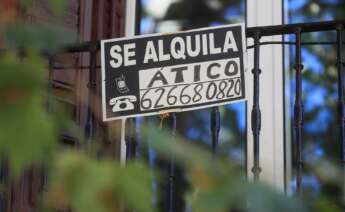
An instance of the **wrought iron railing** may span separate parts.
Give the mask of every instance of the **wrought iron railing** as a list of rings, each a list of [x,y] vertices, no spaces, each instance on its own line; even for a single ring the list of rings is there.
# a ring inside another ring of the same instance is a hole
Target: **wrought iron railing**
[[[254,45],[246,47],[254,49],[254,57],[252,73],[253,75],[253,96],[247,98],[253,98],[253,103],[251,115],[251,128],[254,140],[253,164],[252,171],[254,175],[254,180],[258,180],[260,175],[261,170],[259,158],[260,147],[261,114],[259,98],[261,94],[260,91],[260,74],[262,74],[260,67],[260,47],[264,45],[295,45],[295,79],[296,83],[295,94],[293,126],[293,145],[297,153],[295,158],[293,158],[293,162],[296,166],[296,186],[298,195],[302,195],[303,153],[303,112],[302,89],[302,78],[303,64],[301,50],[303,45],[337,45],[337,56],[336,60],[338,83],[338,113],[339,135],[342,148],[340,156],[341,162],[345,171],[345,110],[344,87],[344,71],[345,61],[343,57],[342,50],[344,44],[342,38],[345,25],[345,21],[329,21],[327,22],[321,22],[281,25],[273,26],[256,27],[246,28],[246,37],[254,39]],[[63,52],[73,53],[80,52],[89,52],[90,56],[90,62],[89,66],[77,67],[75,68],[90,69],[89,76],[89,87],[91,94],[95,94],[96,80],[96,68],[100,68],[96,64],[96,54],[100,47],[99,42],[88,42],[66,47]],[[220,113],[218,107],[213,107],[210,113],[211,120],[210,125],[212,144],[212,151],[214,157],[216,155],[219,138],[220,126]],[[306,33],[320,32],[323,31],[337,31],[336,41],[315,41],[302,42],[302,35]],[[174,179],[174,162],[172,158],[169,167],[169,192],[165,193],[169,196],[166,197],[169,211],[174,211],[174,188],[175,184]],[[295,42],[260,42],[261,38],[267,36],[272,36],[275,35],[295,35]],[[96,121],[91,108],[89,110],[88,121],[85,130],[91,139],[95,133],[94,125]],[[132,150],[128,152],[128,158],[133,157],[136,151],[133,151],[134,139],[129,139],[128,147]],[[169,118],[171,123],[172,132],[176,132],[176,115],[172,114]],[[95,102],[90,97],[89,102],[89,107],[94,107]],[[52,71],[52,66],[49,70]]]
[[[254,140],[254,165],[252,171],[254,175],[254,179],[258,180],[261,170],[259,160],[259,142],[261,123],[261,117],[259,99],[259,76],[261,72],[259,63],[260,59],[260,46],[265,45],[295,45],[295,79],[296,83],[295,92],[294,112],[293,125],[293,140],[295,149],[297,154],[293,161],[296,166],[296,186],[298,195],[302,195],[302,178],[304,161],[303,163],[303,112],[302,89],[302,73],[303,67],[301,53],[302,45],[337,45],[337,54],[336,63],[338,71],[338,105],[339,135],[342,148],[341,155],[340,155],[343,166],[345,165],[345,142],[344,138],[345,122],[345,115],[344,111],[345,107],[344,96],[344,59],[342,53],[343,45],[342,36],[342,32],[345,26],[345,21],[329,21],[327,22],[321,22],[283,25],[275,26],[255,27],[246,29],[247,36],[254,39],[254,46],[248,46],[248,48],[254,48],[254,67],[252,71],[254,78],[254,90],[252,116],[252,120],[251,121]],[[337,31],[337,37],[335,41],[317,42],[302,42],[301,39],[303,33],[321,32],[322,31]],[[290,34],[295,36],[295,42],[260,42],[261,37],[277,35],[286,35]]]
[[[296,81],[293,124],[294,128],[294,135],[293,140],[297,155],[293,160],[296,165],[296,185],[298,194],[302,195],[302,189],[303,155],[303,112],[302,89],[302,79],[303,63],[301,55],[301,49],[302,45],[337,45],[337,54],[336,63],[338,71],[338,113],[340,134],[342,149],[340,157],[343,165],[345,165],[345,141],[344,137],[345,127],[345,111],[344,88],[344,68],[345,62],[342,53],[343,44],[342,37],[342,33],[345,26],[345,21],[330,21],[326,22],[321,22],[258,27],[246,28],[246,37],[254,39],[254,45],[246,47],[249,48],[254,48],[254,57],[252,75],[253,73],[253,96],[248,98],[253,98],[253,103],[251,115],[251,120],[252,132],[254,140],[253,165],[252,170],[255,180],[259,179],[261,170],[259,158],[259,150],[261,123],[261,115],[259,98],[261,94],[260,91],[260,74],[262,74],[260,67],[260,47],[264,45],[295,45],[295,75]],[[96,55],[99,48],[99,42],[88,42],[70,46],[65,48],[64,52],[74,53],[79,52],[89,52],[90,56],[90,62],[89,67],[76,67],[79,68],[89,68],[89,86],[90,92],[94,94],[94,90],[97,82],[95,81],[96,75]],[[220,114],[218,106],[211,109],[211,118],[210,127],[212,138],[212,148],[213,156],[216,155],[219,137],[220,125]],[[302,34],[322,31],[337,31],[337,37],[335,41],[317,42],[302,42]],[[174,163],[172,159],[169,171],[169,189],[168,196],[169,211],[173,211],[174,195]],[[281,35],[286,35],[290,34],[295,36],[295,42],[260,42],[261,38],[266,36]],[[90,108],[89,112],[87,125],[85,129],[89,137],[93,137],[95,120],[92,110]],[[176,116],[174,113],[170,118],[172,130],[174,133],[176,129]],[[93,107],[94,103],[90,97],[89,106]],[[134,153],[129,152],[129,156]]]
[[[296,165],[296,180],[297,194],[302,196],[303,154],[303,110],[302,87],[302,79],[303,63],[301,55],[301,49],[303,45],[337,45],[337,58],[335,60],[338,72],[338,97],[337,101],[338,109],[338,118],[339,134],[341,145],[341,152],[339,156],[343,167],[345,171],[345,110],[344,87],[344,72],[345,60],[342,52],[344,43],[342,39],[345,21],[330,21],[326,22],[321,22],[283,25],[246,28],[246,37],[254,39],[254,44],[246,48],[254,48],[254,57],[252,73],[253,75],[253,96],[247,98],[253,98],[253,103],[251,115],[251,128],[254,140],[253,165],[252,170],[255,180],[259,179],[261,170],[259,158],[260,131],[261,129],[261,112],[259,99],[260,95],[265,95],[260,93],[260,75],[264,73],[260,68],[260,47],[264,45],[295,45],[295,75],[296,81],[293,126],[293,133],[294,131],[293,141],[297,154],[293,161]],[[54,66],[54,56],[49,56],[49,82],[50,86],[48,90],[51,94],[53,81],[53,74],[54,70],[69,68],[82,69],[89,69],[89,77],[88,88],[90,92],[90,96],[96,95],[96,87],[98,82],[96,80],[97,69],[101,68],[97,64],[97,53],[100,48],[100,44],[97,40],[96,42],[87,42],[68,46],[60,51],[60,53],[89,53],[89,65],[76,67],[64,67]],[[175,189],[176,184],[175,177],[174,161],[172,157],[170,161],[167,186],[169,191],[165,192],[167,207],[164,207],[169,211],[175,211],[174,198],[176,196]],[[217,153],[217,149],[220,129],[220,113],[218,107],[213,107],[210,113],[211,120],[210,127],[212,138],[212,151],[214,157]],[[95,118],[94,110],[96,102],[94,98],[89,98],[87,121],[86,125],[82,126],[85,130],[87,137],[91,139],[95,136],[97,123],[100,121]],[[336,41],[316,42],[313,41],[302,42],[302,35],[306,33],[317,32],[323,31],[337,31]],[[281,35],[289,35],[295,35],[295,42],[260,42],[261,38],[266,36]],[[128,158],[135,157],[135,138],[128,138]],[[170,126],[173,135],[176,130],[176,115],[172,114],[169,118]]]

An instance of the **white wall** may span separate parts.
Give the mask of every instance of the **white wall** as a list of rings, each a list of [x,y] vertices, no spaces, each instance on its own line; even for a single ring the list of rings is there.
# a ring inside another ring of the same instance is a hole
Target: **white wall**
[[[260,143],[260,166],[262,169],[260,176],[260,180],[271,184],[279,190],[284,191],[284,121],[283,100],[284,96],[283,79],[283,49],[281,45],[267,45],[260,48],[260,67],[262,71],[260,78],[260,102],[262,122],[261,126]],[[283,14],[282,8],[283,0],[247,0],[247,27],[271,25],[280,25],[283,21]],[[253,64],[253,49],[248,50],[247,59],[248,66],[247,73],[247,88],[246,92],[248,100],[247,109],[247,135],[248,175],[251,180],[253,177],[251,170],[253,166],[253,138],[251,128],[251,114],[253,99],[253,79],[251,71]],[[260,41],[281,41],[283,36],[272,36],[270,37],[263,37]],[[248,39],[248,44],[253,44],[252,39]]]

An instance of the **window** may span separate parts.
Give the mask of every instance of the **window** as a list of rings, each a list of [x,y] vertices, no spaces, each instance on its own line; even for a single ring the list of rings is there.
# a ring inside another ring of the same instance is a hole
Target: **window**
[[[273,25],[283,24],[283,6],[282,1],[270,1],[260,2],[252,0],[224,1],[213,0],[209,1],[178,1],[166,0],[162,1],[148,0],[141,0],[140,33],[168,32],[215,25],[246,22],[248,26]],[[284,112],[283,86],[283,50],[281,46],[264,46],[262,50],[261,62],[265,75],[261,75],[262,80],[261,87],[263,95],[260,96],[261,100],[263,122],[261,131],[260,154],[260,161],[262,168],[262,178],[284,191],[285,173],[285,159],[284,154],[285,146],[283,110]],[[238,164],[247,171],[250,179],[252,175],[253,147],[252,133],[250,125],[250,116],[245,115],[251,113],[253,91],[251,73],[251,66],[247,66],[247,92],[248,103],[239,103],[220,107],[221,121],[220,139],[217,151],[227,154],[231,160]],[[179,113],[177,119],[181,134],[185,135],[189,140],[198,141],[209,146],[211,145],[210,122],[210,109],[185,114]],[[283,36],[265,37],[266,40],[281,41]],[[248,50],[247,61],[252,61],[252,51]],[[247,45],[251,45],[250,38]]]
[[[325,178],[318,173],[318,168],[326,162],[331,162],[338,165],[341,154],[341,142],[339,128],[339,116],[337,110],[338,87],[337,82],[337,68],[336,63],[337,53],[337,49],[336,45],[318,45],[304,45],[302,48],[302,59],[304,67],[302,78],[304,111],[303,144],[302,152],[304,163],[301,185],[303,194],[309,198],[315,198],[324,195],[327,197],[334,196],[338,191],[335,185],[330,184]],[[345,10],[345,5],[344,1],[336,0],[327,1],[323,0],[312,1],[308,0],[297,1],[293,0],[285,0],[285,9],[286,23],[292,23],[318,21],[341,20],[345,18],[343,11]],[[286,99],[290,102],[289,109],[286,113],[286,118],[292,120],[295,86],[294,72],[293,68],[295,55],[293,45],[286,55],[286,65],[285,70],[291,77],[286,79]],[[336,31],[320,32],[303,34],[302,41],[319,41],[323,42],[328,41],[336,41]],[[296,177],[293,177],[288,183],[288,189],[289,193],[296,193]],[[286,36],[286,41],[295,41],[294,37]],[[292,137],[292,131],[288,131],[287,134]],[[332,201],[338,200],[334,197]],[[293,164],[295,169],[297,164]]]
[[[202,27],[213,26],[242,22],[244,22],[245,12],[245,1],[241,0],[229,1],[216,1],[184,0],[180,1],[170,0],[141,0],[141,6],[140,33],[143,34],[159,32],[172,32]],[[219,108],[220,111],[221,127],[217,151],[221,152],[228,155],[229,159],[233,161],[244,168],[245,166],[245,139],[246,135],[245,110],[245,102],[225,106]],[[209,146],[211,149],[210,112],[213,109],[205,109],[192,112],[177,114],[177,130],[188,139],[192,141],[198,141],[202,144]]]

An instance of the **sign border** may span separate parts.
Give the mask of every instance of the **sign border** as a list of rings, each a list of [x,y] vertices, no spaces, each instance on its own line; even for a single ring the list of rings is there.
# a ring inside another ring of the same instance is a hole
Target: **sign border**
[[[106,118],[106,109],[107,103],[106,105],[105,86],[105,54],[103,50],[105,43],[116,41],[135,39],[149,37],[155,37],[165,35],[177,35],[183,33],[200,31],[214,29],[220,29],[224,28],[231,27],[241,26],[242,36],[243,36],[242,41],[243,67],[244,73],[243,79],[245,83],[246,79],[246,74],[247,66],[246,59],[245,55],[247,51],[246,42],[245,23],[241,22],[243,23],[230,24],[218,26],[210,27],[205,27],[194,29],[182,31],[165,33],[158,33],[139,35],[122,37],[109,39],[101,40],[101,72],[102,94],[102,116],[103,122],[131,118],[148,116],[157,115],[164,113],[171,112],[179,112],[190,111],[224,105],[229,104],[229,102],[223,102],[198,106],[190,108],[181,108],[169,109],[153,112],[139,114],[133,115],[129,115],[116,117]],[[246,101],[246,89],[244,84],[244,88],[242,92],[243,99],[238,99],[230,102],[233,103]]]

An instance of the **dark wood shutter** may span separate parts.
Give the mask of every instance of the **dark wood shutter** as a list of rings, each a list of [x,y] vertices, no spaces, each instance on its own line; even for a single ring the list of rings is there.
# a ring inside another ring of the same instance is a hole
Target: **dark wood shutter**
[[[23,20],[30,24],[51,23],[57,23],[76,31],[78,35],[75,41],[76,43],[114,37],[118,37],[124,34],[124,6],[125,0],[71,0],[65,1],[67,5],[61,17],[54,16],[50,10],[46,0],[33,0],[33,4],[31,8],[25,11],[20,10],[19,15]],[[54,99],[70,111],[70,118],[74,120],[80,128],[85,129],[87,124],[88,108],[88,103],[90,96],[88,85],[89,79],[89,70],[77,68],[83,66],[89,66],[90,60],[88,52],[82,53],[68,53],[60,54],[54,58],[54,69],[52,77],[52,91],[54,95]],[[7,195],[6,205],[7,211],[17,211],[26,212],[37,211],[37,201],[42,190],[44,182],[46,178],[43,168],[35,167],[25,172],[20,180],[14,183],[9,184],[10,188]],[[62,132],[63,138],[63,142],[72,145],[76,145],[76,140],[67,132]],[[101,88],[100,83],[97,83],[95,96],[100,99]],[[97,120],[97,130],[106,131],[106,126]],[[97,113],[101,113],[100,106],[100,102],[96,101],[95,105]],[[100,68],[96,69],[97,82],[100,82]],[[101,62],[97,58],[97,66]]]

